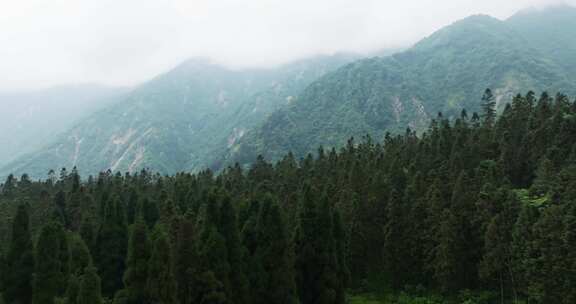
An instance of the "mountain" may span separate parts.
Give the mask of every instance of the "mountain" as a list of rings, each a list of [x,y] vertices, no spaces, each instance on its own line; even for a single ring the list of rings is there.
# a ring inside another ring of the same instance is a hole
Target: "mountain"
[[[479,110],[480,98],[486,88],[492,88],[499,108],[514,95],[530,90],[571,93],[576,93],[576,38],[575,31],[576,9],[569,7],[553,7],[543,10],[530,10],[521,12],[504,21],[483,15],[472,16],[441,29],[408,49],[393,55],[362,59],[352,55],[320,56],[269,69],[229,69],[203,59],[190,60],[136,88],[120,101],[80,121],[38,152],[21,157],[0,169],[0,174],[28,172],[34,176],[44,176],[49,169],[78,166],[84,174],[93,174],[102,170],[135,171],[145,167],[164,173],[202,169],[208,167],[218,169],[236,162],[248,164],[259,154],[274,161],[290,150],[299,156],[315,151],[320,144],[326,147],[341,146],[351,137],[370,135],[379,141],[385,132],[403,132],[407,127],[420,132],[439,111],[446,117],[458,116],[463,108],[470,112]]]
[[[352,136],[359,137],[368,134],[379,141],[386,131],[401,132],[407,127],[421,131],[439,111],[446,116],[460,115],[461,110],[475,111],[479,110],[480,99],[485,89],[490,87],[495,93],[499,108],[514,95],[528,90],[572,93],[576,92],[574,73],[568,73],[569,67],[553,52],[560,44],[538,48],[534,47],[536,38],[525,37],[531,32],[518,30],[520,20],[516,17],[503,21],[484,15],[477,15],[464,19],[442,29],[424,39],[408,50],[389,57],[365,59],[347,65],[325,76],[313,83],[288,106],[274,113],[259,127],[254,129],[229,149],[222,158],[221,163],[230,164],[234,162],[250,163],[257,154],[274,161],[290,150],[299,156],[315,151],[320,144],[326,147],[341,146]],[[576,38],[576,26],[563,29],[572,32]],[[553,23],[553,18],[548,18],[546,22]],[[533,19],[531,15],[523,19]],[[550,43],[558,43],[555,38]]]
[[[44,176],[51,169],[78,166],[84,174],[93,174],[103,170],[135,171],[145,167],[164,173],[172,173],[184,170],[196,170],[216,161],[215,157],[232,145],[248,131],[280,107],[288,103],[310,83],[330,71],[357,58],[355,54],[338,54],[330,56],[317,56],[275,68],[265,69],[247,69],[239,70],[229,69],[201,58],[190,60],[134,89],[123,100],[88,117],[60,135],[58,139],[38,152],[20,158],[0,170],[0,174],[27,172],[33,176]]]
[[[125,89],[88,84],[60,86],[42,90],[28,91],[0,92],[0,105],[2,109],[0,113],[0,167],[25,154],[34,151],[55,139],[56,135],[71,127],[75,122],[89,113],[111,104],[127,90]]]
[[[576,36],[574,32],[576,28],[576,8],[568,5],[559,5],[544,9],[532,9],[519,12],[507,20],[508,24],[528,41],[532,47],[547,55],[552,60],[562,67],[568,73],[574,74],[576,70]]]

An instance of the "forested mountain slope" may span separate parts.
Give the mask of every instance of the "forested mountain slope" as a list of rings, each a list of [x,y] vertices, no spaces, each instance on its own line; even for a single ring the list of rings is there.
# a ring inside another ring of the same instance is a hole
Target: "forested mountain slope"
[[[249,129],[283,104],[289,103],[305,86],[322,75],[354,59],[356,55],[338,54],[331,56],[320,56],[303,60],[272,69],[232,70],[212,63],[205,59],[195,59],[185,62],[174,69],[136,88],[120,102],[88,117],[61,135],[59,139],[39,152],[20,158],[0,171],[4,174],[26,172],[33,176],[45,176],[49,169],[78,166],[88,173],[96,173],[103,170],[134,171],[146,167],[165,173],[202,168],[212,161],[213,155],[220,155]]]
[[[573,75],[576,68],[576,36],[573,31],[576,27],[576,8],[568,5],[559,5],[544,9],[538,10],[534,9],[519,12],[506,21],[513,29],[522,35],[530,44],[534,48],[548,55],[549,59],[554,61],[568,73]]]
[[[478,15],[464,19],[438,31],[406,51],[389,57],[366,59],[347,65],[313,83],[289,106],[274,113],[260,127],[250,132],[228,151],[223,158],[223,163],[246,163],[259,153],[269,159],[277,159],[289,150],[300,156],[313,151],[319,146],[342,146],[350,136],[358,137],[367,134],[380,139],[386,131],[398,132],[408,127],[414,130],[422,130],[436,113],[441,112],[448,117],[456,116],[464,107],[470,111],[478,110],[482,93],[487,87],[492,88],[498,104],[525,89],[560,91],[570,94],[576,92],[575,73],[568,73],[563,61],[550,49],[563,47],[557,38],[550,40],[547,47],[538,49],[508,22],[482,15]],[[563,27],[564,31],[576,33],[573,27]],[[553,18],[546,21],[551,28],[555,22]]]
[[[0,297],[11,303],[62,303],[116,303],[346,304],[346,293],[375,293],[386,296],[382,303],[417,303],[438,304],[491,303],[575,304],[576,234],[576,102],[562,95],[539,97],[530,93],[513,98],[497,120],[493,100],[486,99],[479,115],[463,113],[452,120],[438,116],[420,137],[413,132],[386,136],[383,141],[351,141],[340,150],[320,151],[316,157],[310,156],[298,161],[290,153],[274,164],[258,158],[248,171],[236,166],[215,174],[209,170],[165,176],[144,170],[136,173],[103,173],[93,177],[80,177],[74,169],[40,182],[11,176],[0,185]]]
[[[0,167],[25,154],[35,151],[56,139],[57,135],[71,127],[80,119],[96,110],[106,107],[118,100],[128,89],[99,86],[87,84],[56,87],[33,91],[0,92],[0,142]]]

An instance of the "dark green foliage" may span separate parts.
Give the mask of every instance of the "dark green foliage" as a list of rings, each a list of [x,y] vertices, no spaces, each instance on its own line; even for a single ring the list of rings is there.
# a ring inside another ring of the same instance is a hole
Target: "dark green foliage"
[[[178,303],[177,296],[177,284],[174,272],[173,253],[171,245],[165,232],[161,228],[157,227],[156,229],[161,230],[156,232],[158,235],[154,241],[153,247],[149,263],[148,264],[148,279],[146,287],[149,300],[153,303],[172,304]]]
[[[230,283],[230,276],[231,267],[228,258],[228,250],[226,240],[219,230],[219,194],[214,191],[208,195],[198,222],[200,231],[199,236],[198,258],[199,258],[198,276],[199,292],[197,295],[197,301],[201,302],[206,301],[210,303],[225,303],[231,295],[226,293],[226,288]]]
[[[572,8],[557,21],[554,17],[546,17],[547,22],[528,22],[547,29],[544,33],[530,27],[519,26],[520,30],[515,31],[514,20],[504,21],[484,15],[474,15],[444,27],[407,50],[390,56],[359,60],[343,67],[321,78],[302,92],[291,105],[273,113],[259,127],[248,132],[228,150],[225,159],[250,164],[258,154],[269,160],[277,161],[290,151],[298,157],[305,157],[307,153],[314,153],[318,146],[331,147],[343,147],[351,136],[358,138],[367,134],[380,141],[385,132],[402,133],[409,125],[412,130],[423,131],[440,111],[446,118],[459,117],[463,109],[473,112],[479,112],[487,124],[493,123],[496,110],[502,110],[507,100],[520,91],[529,90],[558,90],[574,95],[576,80],[572,69],[565,69],[570,65],[576,64],[575,52],[576,40],[571,32],[576,16],[576,11]],[[478,99],[490,87],[492,94],[486,94],[483,102]],[[559,54],[565,55],[571,60],[558,60]],[[563,24],[557,28],[565,30],[555,30],[557,23]],[[547,41],[548,36],[554,37],[553,41]],[[537,43],[533,43],[534,37],[539,37]]]
[[[95,267],[87,267],[84,271],[80,281],[80,285],[77,303],[80,304],[102,304],[103,302],[101,294],[101,285],[100,278],[97,273]]]
[[[175,276],[176,278],[178,289],[178,299],[180,303],[191,303],[196,300],[197,290],[197,276],[199,272],[198,267],[199,259],[195,237],[196,236],[193,222],[190,219],[186,218],[180,221],[177,239],[174,263]]]
[[[62,295],[66,288],[68,281],[68,259],[62,259],[61,251],[63,247],[67,254],[68,249],[64,231],[62,225],[58,223],[49,223],[43,227],[38,239],[36,247],[35,269],[33,281],[33,299],[32,303],[40,304],[41,303],[53,303],[56,297]]]
[[[0,299],[4,300],[3,299],[3,297],[1,294],[4,289],[4,278],[6,274],[7,269],[6,264],[5,255],[3,250],[0,246]]]
[[[491,90],[487,88],[482,98],[482,116],[484,125],[489,127],[493,125],[496,119],[496,105],[495,98]]]
[[[334,227],[332,211],[332,207],[325,193],[320,200],[315,202],[314,194],[316,190],[306,185],[302,199],[295,242],[297,281],[300,298],[300,302],[304,304],[323,304],[334,303],[343,304],[345,299],[340,296],[345,288],[339,277],[339,268],[337,248],[334,236]]]
[[[218,225],[222,235],[225,240],[227,251],[227,256],[230,269],[228,286],[225,286],[227,293],[232,300],[230,302],[238,304],[246,304],[250,303],[249,288],[249,282],[245,272],[247,270],[246,257],[246,251],[241,242],[238,221],[235,207],[232,205],[230,196],[225,193],[220,206],[220,220]]]
[[[260,275],[262,280],[259,285],[254,285],[255,292],[253,296],[255,302],[260,303],[269,303],[290,304],[297,303],[297,299],[296,288],[294,280],[295,274],[293,268],[293,255],[289,235],[282,212],[276,200],[268,193],[264,198],[258,216],[256,227],[256,231],[257,245],[253,253],[252,258],[253,263],[257,263],[254,269],[250,268],[250,271],[254,271]]]
[[[65,299],[64,303],[67,304],[76,304],[78,303],[80,288],[80,276],[73,274],[69,276],[69,277],[67,290],[65,295]]]
[[[88,247],[82,238],[76,233],[72,233],[69,238],[69,268],[70,274],[78,276],[82,274],[85,268],[92,265],[92,259],[90,251]]]
[[[141,213],[143,218],[147,224],[150,229],[154,227],[154,226],[160,217],[160,216],[157,204],[147,197],[144,197],[141,202]]]
[[[138,212],[139,206],[139,200],[138,193],[136,189],[132,188],[130,191],[129,196],[127,201],[126,212],[126,216],[127,224],[130,225],[134,223]]]
[[[29,215],[28,211],[29,207],[25,204],[19,204],[17,212],[12,224],[12,237],[6,261],[7,271],[4,277],[4,298],[8,303],[21,304],[30,304],[32,300],[32,275],[34,271],[34,258],[33,247],[30,233],[29,222]]]
[[[37,302],[51,302],[55,295],[70,303],[101,303],[99,276],[91,263],[91,252],[103,278],[104,294],[118,303],[275,303],[296,304],[346,303],[345,291],[383,293],[388,303],[406,303],[428,299],[433,303],[573,303],[576,295],[572,287],[576,265],[576,168],[573,138],[576,133],[576,106],[563,95],[535,97],[531,92],[524,96],[517,95],[493,123],[465,113],[449,119],[439,114],[426,133],[418,134],[410,130],[400,135],[387,134],[382,144],[367,137],[360,141],[351,140],[339,151],[321,149],[297,162],[291,154],[276,164],[260,158],[249,171],[235,165],[217,174],[209,170],[164,177],[145,171],[124,175],[107,172],[75,182],[74,174],[62,169],[61,177],[48,182],[11,178],[12,190],[0,195],[0,213],[13,221],[0,221],[0,231],[12,232],[12,241],[6,240],[3,292],[7,303],[30,303],[31,293]],[[73,220],[66,233],[60,223],[53,224],[54,197],[66,192],[66,210]],[[132,227],[126,225],[137,196],[139,202]],[[26,198],[35,204],[32,209],[17,205]],[[33,280],[34,260],[34,251],[38,262]],[[37,251],[33,250],[31,239],[37,240]],[[151,224],[155,230],[148,236]]]
[[[126,270],[123,278],[125,289],[121,290],[126,294],[126,299],[120,303],[132,303],[136,304],[145,302],[147,298],[146,288],[148,280],[149,271],[148,270],[148,264],[150,256],[150,248],[146,224],[140,219],[138,219],[131,228],[131,232],[129,240],[126,264]]]
[[[114,197],[106,201],[104,208],[104,217],[97,236],[95,248],[95,259],[99,274],[102,279],[102,293],[106,296],[113,296],[117,291],[123,287],[122,279],[125,268],[125,258],[127,250],[128,238],[128,234],[121,203],[118,197]]]

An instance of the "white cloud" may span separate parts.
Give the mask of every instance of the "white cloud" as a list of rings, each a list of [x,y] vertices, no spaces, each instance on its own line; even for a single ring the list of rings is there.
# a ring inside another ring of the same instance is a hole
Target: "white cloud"
[[[0,89],[41,87],[64,83],[94,82],[121,85],[130,85],[148,79],[191,56],[204,56],[235,66],[250,66],[276,64],[314,53],[328,53],[338,51],[363,51],[386,47],[395,47],[412,43],[442,26],[474,13],[486,13],[503,19],[520,9],[530,6],[543,6],[559,2],[555,0],[413,0],[392,1],[384,0],[112,0],[0,0]]]

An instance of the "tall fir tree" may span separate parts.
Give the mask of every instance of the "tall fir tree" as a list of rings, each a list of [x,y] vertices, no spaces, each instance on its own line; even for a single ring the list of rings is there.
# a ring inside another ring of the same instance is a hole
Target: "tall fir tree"
[[[173,253],[170,242],[166,234],[161,227],[158,226],[154,229],[159,230],[155,232],[157,236],[154,241],[153,247],[148,266],[148,275],[146,289],[150,303],[172,304],[178,303],[177,294],[177,284],[174,272]]]
[[[12,237],[6,261],[7,267],[7,271],[4,279],[5,283],[4,298],[7,303],[20,304],[30,304],[32,300],[32,286],[34,267],[34,254],[29,225],[28,204],[19,204],[12,226]]]
[[[265,273],[263,285],[258,286],[260,293],[256,295],[258,303],[266,303],[293,304],[298,302],[297,298],[295,282],[295,275],[293,267],[293,256],[290,239],[280,207],[271,194],[266,194],[263,201],[257,224],[258,242],[258,246],[254,255],[262,265],[262,269]]]
[[[98,267],[99,274],[102,279],[102,292],[105,297],[113,297],[115,293],[123,287],[122,277],[125,270],[125,259],[127,250],[128,236],[127,228],[125,222],[123,209],[120,201],[117,196],[112,196],[106,203],[102,222],[97,236],[95,248],[96,248],[95,260]]]
[[[229,302],[237,304],[245,304],[250,303],[249,294],[249,282],[245,272],[247,270],[246,257],[246,251],[241,242],[236,210],[232,204],[230,196],[224,193],[220,206],[220,212],[219,229],[225,240],[227,251],[228,262],[230,267],[229,280],[228,286],[225,287],[231,299]]]
[[[496,104],[494,96],[491,90],[492,89],[486,89],[483,96],[482,97],[482,116],[484,125],[488,127],[491,127],[494,123],[496,119]]]
[[[230,285],[230,266],[228,258],[228,250],[224,236],[220,233],[218,225],[219,221],[219,200],[220,194],[214,189],[209,195],[202,208],[198,223],[200,229],[199,240],[199,257],[200,265],[199,269],[200,273],[198,277],[199,291],[197,301],[210,301],[210,303],[223,303],[232,298],[227,293],[226,286]]]
[[[198,267],[199,260],[195,236],[196,236],[194,224],[190,218],[185,218],[180,221],[177,239],[177,243],[174,262],[174,267],[178,290],[178,299],[180,303],[194,303],[198,293],[197,289]]]
[[[33,299],[32,303],[38,304],[43,303],[53,303],[56,297],[62,295],[62,291],[64,290],[68,280],[68,273],[66,273],[68,260],[62,260],[61,252],[62,242],[66,242],[66,238],[61,237],[64,233],[63,227],[58,223],[54,222],[46,225],[41,230],[36,247],[36,257],[35,270],[33,282]]]
[[[81,277],[77,303],[80,304],[104,304],[102,297],[101,290],[101,281],[99,276],[98,276],[96,268],[92,267],[87,267]]]
[[[123,278],[125,288],[117,294],[117,298],[123,299],[114,302],[121,303],[131,304],[144,303],[147,301],[146,286],[148,279],[148,265],[150,254],[150,248],[147,230],[147,226],[141,218],[138,218],[132,226],[129,240],[126,264],[126,269]]]
[[[319,304],[338,303],[338,295],[344,287],[338,283],[338,263],[335,244],[332,212],[330,202],[325,193],[317,203],[313,197],[313,191],[308,185],[304,190],[295,243],[296,249],[296,264],[298,288],[301,304]]]

